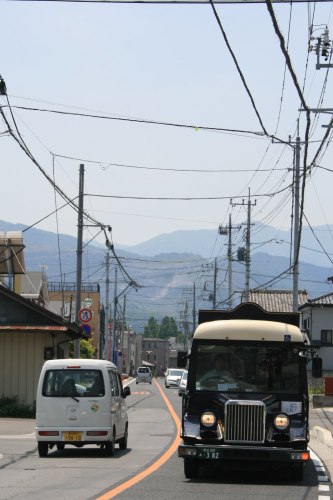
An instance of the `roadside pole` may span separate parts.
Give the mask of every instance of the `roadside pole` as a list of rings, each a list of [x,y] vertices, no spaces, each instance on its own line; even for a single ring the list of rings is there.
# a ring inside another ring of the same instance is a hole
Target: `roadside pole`
[[[82,251],[83,228],[83,200],[84,178],[84,165],[80,163],[79,180],[79,195],[78,226],[77,249],[77,261],[76,284],[76,292],[75,315],[75,320],[77,324],[80,324],[79,317],[79,312],[81,308],[81,297],[82,275],[82,257],[83,249]],[[80,339],[74,339],[74,358],[80,358]]]

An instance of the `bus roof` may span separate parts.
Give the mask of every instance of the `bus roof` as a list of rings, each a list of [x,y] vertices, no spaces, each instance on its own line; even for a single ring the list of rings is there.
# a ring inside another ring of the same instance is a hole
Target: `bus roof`
[[[202,323],[198,326],[194,334],[193,339],[222,340],[238,340],[258,341],[281,342],[296,342],[304,344],[304,338],[299,328],[293,325],[285,323],[268,321],[254,320],[216,320]]]

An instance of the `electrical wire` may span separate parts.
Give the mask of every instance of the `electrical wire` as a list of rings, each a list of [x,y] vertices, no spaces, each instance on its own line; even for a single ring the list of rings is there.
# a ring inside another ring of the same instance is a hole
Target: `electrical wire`
[[[268,133],[264,125],[260,115],[258,111],[252,95],[247,84],[236,57],[232,49],[225,31],[223,27],[219,16],[215,8],[213,0],[208,0],[211,6],[216,20],[218,24],[223,37],[230,54],[233,60],[235,65],[244,87],[250,99],[251,103],[265,136],[272,137]]]
[[[263,137],[265,135],[268,137],[273,138],[273,136],[269,136],[266,132],[255,131],[239,129],[235,129],[219,127],[215,127],[195,125],[171,122],[166,122],[162,121],[141,119],[117,117],[113,116],[102,115],[64,111],[48,109],[36,108],[20,106],[10,106],[14,109],[19,109],[29,111],[33,111],[63,115],[98,119],[116,121],[135,123],[153,125],[158,125],[162,126],[189,129],[196,131],[200,130],[210,132],[226,132],[238,134],[245,134]],[[275,138],[277,140],[281,139]]]
[[[52,186],[61,197],[66,200],[68,204],[78,212],[79,208],[63,191],[60,187],[58,187],[55,183],[45,171],[34,157],[25,143],[17,127],[9,101],[7,94],[6,96],[8,105],[18,136],[17,138],[15,134],[11,128],[6,116],[1,106],[0,107],[0,113],[7,126],[11,136],[20,147],[46,178]],[[98,221],[83,210],[83,215],[97,226],[104,230],[105,235],[105,225]],[[119,264],[122,271],[127,277],[130,283],[138,289],[139,285],[133,281],[121,264],[120,262]],[[112,244],[112,252],[116,259],[118,258]]]

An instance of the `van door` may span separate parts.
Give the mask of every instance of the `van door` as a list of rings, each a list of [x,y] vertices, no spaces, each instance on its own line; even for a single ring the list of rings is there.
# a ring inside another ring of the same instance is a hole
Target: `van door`
[[[124,426],[122,423],[122,400],[121,393],[119,387],[118,381],[117,374],[115,370],[108,370],[109,380],[110,380],[111,396],[111,412],[113,420],[116,430],[116,440],[124,434]]]

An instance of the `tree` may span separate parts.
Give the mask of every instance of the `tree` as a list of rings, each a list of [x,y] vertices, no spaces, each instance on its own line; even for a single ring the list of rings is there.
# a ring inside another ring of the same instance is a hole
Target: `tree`
[[[179,334],[178,328],[175,320],[173,317],[165,316],[162,321],[160,326],[159,337],[159,338],[163,339],[167,339],[171,337],[177,337]]]
[[[162,320],[160,325],[154,317],[149,318],[148,323],[144,328],[144,336],[148,338],[154,338],[167,339],[171,337],[176,337],[181,334],[177,327],[176,321],[173,317],[165,316]]]
[[[90,339],[86,340],[81,338],[80,343],[80,358],[88,359],[92,359],[95,358],[96,352],[96,350],[92,343]],[[74,342],[72,339],[69,343],[69,357],[72,358],[74,357]]]
[[[159,325],[155,318],[154,317],[150,317],[148,321],[147,327],[146,325],[144,328],[144,336],[150,338],[159,338]]]

